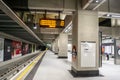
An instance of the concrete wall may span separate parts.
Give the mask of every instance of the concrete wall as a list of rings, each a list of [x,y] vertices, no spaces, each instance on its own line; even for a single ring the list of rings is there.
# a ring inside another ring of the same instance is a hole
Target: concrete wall
[[[119,37],[120,37],[120,27],[100,27],[99,29],[102,33],[102,35],[106,35],[114,37],[114,38]]]
[[[76,0],[48,0],[50,1],[46,0],[28,0],[28,8],[31,9],[41,9],[46,10],[44,9],[49,10],[69,10],[72,11],[70,10],[74,11],[75,9],[76,4]]]
[[[99,27],[99,29],[102,33],[104,35],[112,35],[112,28],[110,27]]]
[[[120,9],[119,4],[120,4],[120,0],[108,0],[110,1],[106,0],[105,3],[102,4],[97,10],[105,12],[109,12],[120,13]],[[108,9],[108,7],[109,7],[109,8]]]

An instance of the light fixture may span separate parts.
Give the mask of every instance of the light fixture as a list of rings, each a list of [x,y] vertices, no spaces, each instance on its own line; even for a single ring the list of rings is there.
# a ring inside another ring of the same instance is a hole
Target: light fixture
[[[110,1],[108,0],[108,12],[107,17],[111,17],[110,13],[109,15],[110,11]]]
[[[114,18],[120,18],[120,14],[118,13],[111,13],[111,17]]]
[[[97,3],[100,1],[98,0],[94,1]]]
[[[70,31],[72,28],[72,23],[71,26],[70,24],[68,28],[67,26],[67,29],[65,31],[66,33],[70,32]]]
[[[68,31],[69,33],[72,28],[72,20],[65,28],[62,32],[68,33]]]
[[[70,26],[72,26],[71,24],[68,28],[69,31],[72,27]]]
[[[112,15],[108,14],[105,16],[109,17]]]
[[[35,11],[35,22],[33,28],[33,29],[37,29],[37,25],[36,18],[37,20],[36,15],[36,9]]]
[[[65,30],[66,34],[68,31],[69,30]]]
[[[33,27],[33,29],[37,29],[37,24],[35,23]]]
[[[37,23],[35,23],[33,29],[37,29]]]

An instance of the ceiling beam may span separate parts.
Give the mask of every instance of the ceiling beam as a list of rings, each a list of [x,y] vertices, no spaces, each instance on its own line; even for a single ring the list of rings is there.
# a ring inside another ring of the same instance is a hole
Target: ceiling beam
[[[0,25],[0,29],[8,29],[13,30],[11,29],[16,29],[19,30],[17,29],[24,30],[23,28],[19,27],[1,27]]]
[[[1,32],[0,31],[0,36],[4,38],[12,39],[13,40],[22,41],[27,43],[34,44],[34,43],[27,41],[23,39],[17,38],[19,37],[12,36],[12,35]]]
[[[13,27],[18,28],[20,27],[21,28],[19,25],[0,25],[0,27],[4,27],[15,28]]]
[[[7,26],[12,25],[19,25],[17,23],[13,22],[0,22],[0,26],[3,25],[9,25]]]
[[[10,20],[12,19],[8,17],[0,16],[0,20]]]
[[[5,30],[3,32],[7,33],[11,33],[16,34],[14,33],[19,34],[17,33],[22,34],[29,34],[27,32],[23,31],[13,31],[15,32],[11,31],[13,32]]]
[[[99,6],[103,4],[106,0],[83,0],[82,3],[83,4],[82,9],[93,10],[97,9]]]
[[[15,21],[11,20],[0,20],[0,22],[8,22],[15,23]]]

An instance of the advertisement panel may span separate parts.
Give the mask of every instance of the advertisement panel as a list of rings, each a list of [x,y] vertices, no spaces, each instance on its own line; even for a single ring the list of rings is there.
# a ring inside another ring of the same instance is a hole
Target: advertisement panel
[[[22,42],[16,41],[12,41],[13,52],[12,53],[12,58],[16,57],[21,56],[21,54]]]
[[[28,53],[29,53],[29,44],[23,43],[22,46],[22,55],[24,55]]]

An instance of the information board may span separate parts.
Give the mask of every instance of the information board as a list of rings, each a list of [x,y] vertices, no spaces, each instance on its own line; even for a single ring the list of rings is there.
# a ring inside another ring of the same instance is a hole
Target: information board
[[[82,41],[81,44],[81,67],[95,67],[96,65],[96,43],[92,41],[87,42],[89,41],[85,42],[87,41]]]
[[[49,28],[64,28],[64,23],[65,25],[64,20],[56,19],[40,19],[39,23],[40,25],[40,27]]]

